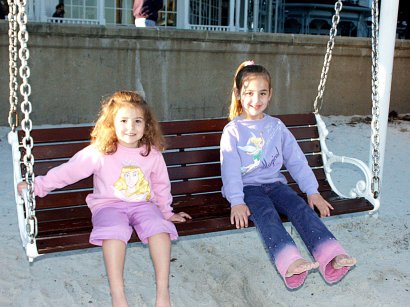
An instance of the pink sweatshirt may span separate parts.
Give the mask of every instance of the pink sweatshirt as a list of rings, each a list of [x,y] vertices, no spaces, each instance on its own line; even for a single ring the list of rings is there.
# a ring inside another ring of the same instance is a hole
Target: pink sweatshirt
[[[34,177],[34,190],[36,196],[43,197],[53,190],[61,188],[93,175],[94,191],[86,197],[86,201],[91,211],[97,207],[122,201],[131,202],[152,202],[159,207],[165,219],[169,219],[173,214],[171,205],[172,199],[170,182],[165,162],[160,151],[153,148],[147,157],[140,155],[146,148],[128,148],[118,144],[117,151],[113,154],[109,155],[101,153],[94,145],[90,145],[77,153],[67,162],[50,170],[45,176]]]

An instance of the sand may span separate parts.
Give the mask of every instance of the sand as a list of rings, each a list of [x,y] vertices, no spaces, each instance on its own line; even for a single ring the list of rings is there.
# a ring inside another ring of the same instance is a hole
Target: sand
[[[325,223],[352,256],[357,258],[358,264],[342,281],[334,285],[327,285],[317,270],[310,273],[301,289],[291,291],[287,289],[267,255],[259,237],[254,228],[181,238],[172,245],[172,255],[170,285],[173,307],[204,307],[235,306],[239,307],[294,306],[408,306],[410,299],[410,254],[409,250],[410,230],[410,203],[408,199],[410,154],[410,125],[408,121],[396,120],[389,123],[380,210],[377,218],[361,214],[325,219]],[[20,242],[12,183],[11,152],[7,140],[8,127],[0,127],[0,186],[2,198],[0,210],[1,255],[0,280],[0,306],[110,306],[109,289],[100,248],[46,255],[38,258],[32,263],[28,262]],[[126,289],[130,306],[154,306],[155,297],[154,274],[147,246],[137,243],[128,245],[125,272]],[[370,127],[368,123],[354,120],[355,124],[349,124],[353,117],[332,116],[324,118],[329,128],[328,148],[336,154],[351,156],[367,161],[369,154],[369,143]],[[358,172],[349,168],[335,172],[335,180],[345,193],[355,182]],[[303,253],[307,254],[298,236],[293,234]]]

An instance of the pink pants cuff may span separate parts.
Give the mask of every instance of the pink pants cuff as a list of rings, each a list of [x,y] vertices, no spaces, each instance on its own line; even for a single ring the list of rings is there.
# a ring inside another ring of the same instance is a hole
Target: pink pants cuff
[[[336,256],[341,255],[348,255],[338,241],[334,240],[329,240],[319,246],[313,256],[318,261],[320,265],[319,270],[326,282],[330,283],[334,283],[339,281],[346,275],[350,268],[351,267],[343,267],[339,269],[333,268],[331,262]]]
[[[304,282],[307,275],[307,271],[301,274],[297,274],[290,277],[285,277],[287,271],[290,265],[295,261],[299,259],[303,259],[298,249],[295,246],[289,245],[284,248],[276,255],[275,259],[277,269],[280,274],[284,280],[287,287],[291,289],[295,289],[301,286]]]

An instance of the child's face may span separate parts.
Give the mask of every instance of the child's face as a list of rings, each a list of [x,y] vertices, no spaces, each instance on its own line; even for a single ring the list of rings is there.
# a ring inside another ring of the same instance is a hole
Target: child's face
[[[145,122],[142,110],[132,107],[121,107],[118,111],[114,119],[114,125],[117,138],[119,143],[125,147],[134,148],[138,147],[138,142],[144,136]]]
[[[240,92],[235,93],[237,97],[241,102],[242,108],[243,110],[241,115],[244,119],[255,120],[263,118],[263,113],[267,107],[272,96],[272,92],[267,79],[263,75],[253,74],[246,77],[243,82]]]

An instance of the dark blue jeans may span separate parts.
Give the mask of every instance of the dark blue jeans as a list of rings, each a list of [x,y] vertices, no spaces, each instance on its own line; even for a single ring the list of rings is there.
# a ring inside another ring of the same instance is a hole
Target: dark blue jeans
[[[334,257],[341,254],[346,254],[340,244],[318,216],[301,197],[299,197],[289,186],[279,182],[270,184],[266,184],[259,186],[244,186],[245,202],[251,212],[250,218],[254,223],[262,238],[265,246],[268,251],[278,270],[285,280],[286,285],[291,288],[299,287],[303,282],[307,274],[294,275],[290,278],[284,278],[288,268],[295,260],[302,258],[292,238],[284,227],[279,214],[287,216],[289,220],[298,232],[309,251],[320,265],[320,270],[328,282],[334,282],[340,279],[345,273],[339,276],[342,269],[335,271],[329,264]]]

